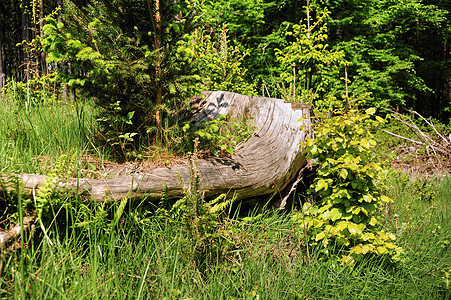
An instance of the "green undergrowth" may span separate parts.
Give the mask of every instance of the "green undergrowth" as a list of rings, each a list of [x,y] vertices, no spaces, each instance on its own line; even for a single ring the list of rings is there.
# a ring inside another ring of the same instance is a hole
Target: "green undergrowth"
[[[98,150],[92,143],[92,138],[96,133],[95,129],[94,108],[89,102],[56,102],[52,104],[26,103],[14,100],[0,99],[0,162],[0,172],[7,173],[17,172],[34,173],[44,173],[50,169],[54,161],[61,155],[69,153],[77,153],[81,155],[90,153],[100,156]]]
[[[197,127],[187,122],[183,126],[182,131],[187,134],[184,136],[186,148],[192,151],[194,147],[193,141],[198,141],[198,147],[200,152],[209,155],[213,155],[217,157],[222,156],[231,156],[235,153],[236,146],[247,141],[252,135],[257,128],[252,122],[252,119],[250,119],[245,116],[240,120],[228,120],[225,115],[220,115],[217,119],[209,121],[210,122],[203,121]]]
[[[386,178],[389,194],[394,200],[381,211],[379,218],[384,229],[397,234],[397,244],[405,250],[404,260],[394,264],[382,258],[368,257],[351,268],[321,254],[322,245],[315,247],[307,246],[302,227],[290,217],[274,210],[254,211],[248,213],[230,210],[226,204],[220,208],[221,214],[197,201],[203,218],[196,214],[196,210],[178,210],[157,209],[164,206],[149,203],[145,200],[133,202],[125,201],[109,204],[91,202],[64,194],[50,195],[58,201],[49,200],[48,209],[32,231],[26,230],[16,244],[1,251],[0,298],[5,299],[198,299],[450,299],[449,273],[451,265],[449,207],[451,196],[451,179],[415,180],[397,171],[392,171]],[[33,203],[11,193],[2,198],[1,228],[6,229],[7,224],[18,223],[29,214],[33,214]],[[202,194],[192,183],[185,193],[197,200]],[[205,248],[204,241],[215,241],[220,247]],[[211,256],[206,260],[198,253],[207,253]],[[335,246],[331,245],[330,251],[339,251]]]
[[[27,106],[0,101],[1,114],[7,116],[0,119],[0,153],[3,163],[1,172],[41,172],[50,176],[43,189],[29,195],[21,194],[14,179],[2,184],[0,196],[0,229],[7,230],[13,224],[22,224],[31,216],[35,217],[34,225],[22,231],[15,242],[10,242],[0,249],[0,298],[11,299],[330,299],[449,299],[451,264],[449,210],[451,195],[451,178],[433,179],[415,178],[399,171],[385,171],[374,161],[372,151],[378,149],[369,130],[377,125],[370,113],[362,116],[351,111],[349,116],[329,120],[327,124],[341,126],[335,137],[325,126],[317,136],[318,147],[316,154],[324,168],[315,181],[308,199],[298,197],[301,204],[311,201],[319,211],[298,211],[284,213],[267,207],[249,212],[242,210],[232,197],[224,195],[206,203],[196,169],[196,156],[191,157],[191,182],[182,182],[185,197],[175,202],[170,202],[165,194],[159,203],[150,203],[144,198],[133,201],[124,200],[114,203],[95,203],[77,196],[56,191],[53,179],[80,175],[79,155],[87,151],[99,155],[100,151],[88,140],[94,134],[92,125],[94,112],[89,103]],[[404,251],[393,261],[380,246],[391,250],[392,243]],[[368,255],[356,255],[352,267],[342,258],[366,247]],[[220,121],[207,124],[196,133],[214,134]],[[392,233],[397,240],[378,241],[379,233]],[[379,201],[382,186],[385,195],[394,201]],[[300,216],[303,221],[309,216],[313,222],[310,227],[299,221]],[[245,121],[240,130],[250,133]],[[213,145],[221,143],[213,135]],[[357,226],[362,227],[361,232],[352,230]]]

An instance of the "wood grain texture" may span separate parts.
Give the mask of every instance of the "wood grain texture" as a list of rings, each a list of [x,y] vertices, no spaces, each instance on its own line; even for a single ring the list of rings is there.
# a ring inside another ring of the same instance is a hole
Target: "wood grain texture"
[[[254,124],[258,128],[251,138],[236,150],[232,158],[214,158],[198,160],[198,169],[202,186],[207,197],[213,197],[222,193],[235,194],[238,199],[280,192],[292,181],[297,173],[306,163],[305,155],[301,150],[299,145],[311,131],[310,124],[310,106],[297,103],[291,103],[278,99],[242,95],[229,92],[217,91],[208,93],[202,108],[194,117],[194,122],[216,119],[222,114],[235,118],[240,118],[244,115],[253,119]],[[85,195],[96,201],[111,201],[123,199],[124,197],[135,198],[146,196],[151,200],[161,198],[165,184],[167,188],[167,195],[171,198],[183,197],[183,190],[179,182],[178,176],[180,176],[184,184],[188,186],[190,179],[190,171],[187,165],[179,165],[171,167],[158,168],[145,173],[141,173],[101,180],[71,178],[59,183],[61,189],[72,190],[76,193]],[[25,190],[39,189],[47,176],[31,174],[24,174],[19,176]]]

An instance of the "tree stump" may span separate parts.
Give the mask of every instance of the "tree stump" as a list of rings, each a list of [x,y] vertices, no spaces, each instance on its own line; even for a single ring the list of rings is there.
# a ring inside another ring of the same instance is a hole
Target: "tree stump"
[[[244,115],[253,120],[254,125],[258,128],[251,137],[242,146],[238,147],[231,158],[218,158],[198,159],[197,164],[201,185],[206,197],[214,197],[223,193],[227,193],[241,199],[270,194],[279,194],[289,183],[293,181],[299,170],[307,164],[306,155],[302,151],[300,144],[311,132],[310,114],[311,106],[303,104],[287,102],[283,100],[264,97],[248,96],[223,91],[205,92],[206,98],[192,121],[210,120],[218,118],[222,114],[232,118],[240,119]],[[183,189],[179,180],[179,176],[185,185],[189,184],[191,177],[190,168],[186,165],[178,165],[171,167],[158,168],[145,173],[139,173],[107,179],[100,179],[71,178],[59,181],[59,188],[66,190],[71,190],[75,193],[84,195],[96,201],[114,201],[126,198],[140,198],[145,196],[150,200],[158,200],[165,194],[170,198],[178,198],[183,197]],[[28,190],[39,189],[46,177],[43,175],[29,174],[18,175],[23,184],[23,189]]]

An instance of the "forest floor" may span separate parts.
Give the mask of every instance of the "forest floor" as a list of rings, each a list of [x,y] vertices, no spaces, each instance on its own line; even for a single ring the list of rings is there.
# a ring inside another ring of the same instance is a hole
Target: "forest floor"
[[[224,238],[232,243],[233,248],[225,244],[210,252],[217,255],[204,269],[197,268],[195,255],[196,243],[187,233],[190,225],[181,217],[168,217],[167,211],[155,203],[124,201],[112,203],[94,203],[70,194],[59,193],[43,195],[36,193],[31,201],[19,192],[1,194],[0,207],[0,240],[8,232],[32,218],[37,221],[15,235],[15,239],[0,250],[0,299],[101,299],[106,298],[131,299],[451,299],[451,222],[451,173],[449,156],[439,154],[435,156],[423,146],[413,146],[381,134],[377,138],[379,144],[374,153],[389,171],[384,181],[387,195],[395,201],[386,206],[379,216],[385,230],[397,235],[397,244],[405,250],[405,258],[395,266],[388,266],[384,262],[370,257],[354,268],[343,267],[328,255],[328,250],[318,246],[312,248],[305,241],[304,233],[293,219],[294,211],[284,213],[270,208],[251,210],[244,217],[242,211],[222,220],[220,231]],[[34,108],[29,111],[0,102],[0,167],[2,172],[48,174],[61,155],[75,155],[77,176],[91,178],[115,177],[137,172],[146,172],[154,168],[184,164],[187,160],[182,156],[162,155],[123,163],[102,159],[101,151],[94,150],[88,137],[92,136],[94,120],[91,108],[56,107]],[[36,220],[36,209],[45,208],[42,219]],[[298,202],[304,201],[303,195],[298,194]]]
[[[389,162],[392,168],[397,169],[409,174],[414,177],[435,177],[437,178],[449,176],[451,173],[451,156],[438,153],[433,155],[425,153],[424,148],[417,145],[403,143],[391,148],[391,153],[396,154],[394,156]],[[443,146],[448,148],[449,153],[451,153],[451,145]]]

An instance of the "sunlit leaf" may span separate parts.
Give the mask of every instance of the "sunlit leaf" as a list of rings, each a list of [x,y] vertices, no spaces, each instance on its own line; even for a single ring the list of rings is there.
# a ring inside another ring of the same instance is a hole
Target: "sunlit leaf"
[[[315,238],[315,241],[318,241],[325,238],[325,233],[324,231],[319,233],[318,233]]]
[[[378,253],[381,254],[383,254],[388,253],[388,249],[386,247],[382,246],[379,246],[376,248]]]
[[[346,179],[348,176],[348,171],[346,169],[342,169],[340,172],[340,175],[339,176],[344,179]]]

